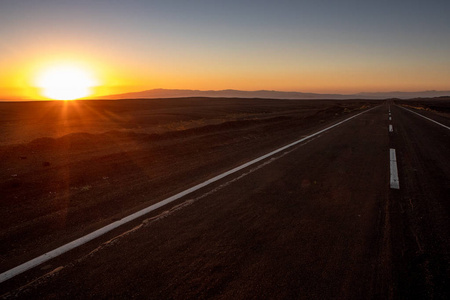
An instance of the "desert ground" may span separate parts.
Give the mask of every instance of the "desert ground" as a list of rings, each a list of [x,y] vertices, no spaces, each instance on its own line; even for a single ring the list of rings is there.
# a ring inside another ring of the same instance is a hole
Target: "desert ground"
[[[381,132],[374,135],[372,142],[367,142],[361,128],[361,142],[368,153],[373,147],[374,155],[384,155],[371,144],[376,142],[382,150],[389,147],[388,132],[384,133],[388,104],[408,107],[437,117],[448,123],[450,101],[443,99],[421,100],[304,100],[181,98],[177,99],[143,99],[112,101],[58,101],[15,103],[0,103],[0,124],[2,131],[0,138],[0,272],[4,272],[20,264],[214,176],[298,139],[314,130],[318,130],[357,113],[374,108],[373,118],[362,121],[361,126],[371,126]],[[408,296],[408,266],[396,255],[405,250],[406,242],[398,247],[390,237],[399,237],[406,223],[396,221],[388,223],[399,227],[388,230],[390,250],[399,252],[387,254],[379,244],[386,243],[386,232],[377,234],[367,245],[375,247],[380,259],[370,261],[374,264],[386,263],[373,278],[368,295],[374,297]],[[384,184],[370,209],[369,223],[382,226],[387,213],[392,218],[396,218],[397,208],[381,212],[395,197]],[[5,295],[23,287],[63,263],[57,262],[38,267],[23,278],[14,278],[1,285],[1,292]],[[193,298],[228,297],[210,291],[182,289],[172,293],[167,290],[157,291],[149,298]],[[427,270],[439,278],[437,282],[429,283],[434,278],[426,278],[422,292],[428,293],[430,284],[434,286],[433,295],[446,295],[445,285],[448,267],[444,265],[440,271]],[[364,296],[363,284],[352,292],[348,282],[343,284],[345,292],[336,298]],[[53,292],[40,294],[32,289],[18,295],[27,298],[50,297],[55,290],[44,286],[44,290]],[[328,149],[331,160],[344,148],[346,161],[354,150],[336,146]],[[85,255],[97,247],[91,243],[93,248],[82,247],[71,254],[72,258]],[[78,298],[96,295],[103,297],[112,295],[98,291],[93,294],[86,290],[79,293]],[[312,166],[327,166],[320,159],[308,160]],[[279,219],[292,220],[288,209],[283,209],[285,215],[277,215]],[[448,263],[447,248],[449,241],[445,241],[443,263]],[[241,288],[243,293],[225,294],[245,298],[247,290]],[[331,292],[322,294],[310,291],[313,296],[334,296]],[[248,247],[256,251],[262,246],[257,243]],[[298,186],[307,187],[312,183],[301,181]],[[343,175],[330,170],[330,177]],[[232,244],[233,234],[224,235]],[[284,298],[296,295],[287,293],[279,297]],[[380,182],[386,178],[386,174],[378,176]],[[448,179],[443,176],[444,186],[448,186]],[[448,145],[448,136],[444,136],[444,145]],[[279,230],[289,230],[285,223]],[[171,267],[174,273],[177,269],[172,263]],[[422,269],[411,272],[424,273]],[[357,191],[364,195],[364,188]],[[121,295],[143,296],[125,293]],[[383,232],[382,228],[371,231]],[[280,260],[287,263],[286,256]],[[57,298],[64,295],[56,292]],[[203,216],[209,213],[201,210]],[[357,265],[351,265],[361,271]],[[214,276],[208,279],[214,282]]]
[[[299,137],[302,131],[314,125],[327,122],[356,110],[360,110],[378,103],[367,101],[308,101],[194,98],[190,99],[48,102],[26,103],[2,103],[0,107],[2,133],[1,137],[0,156],[2,163],[0,176],[2,195],[0,215],[1,240],[0,247],[2,269],[10,268],[20,261],[38,255],[31,250],[24,255],[25,249],[39,248],[36,244],[47,245],[45,249],[52,249],[56,240],[70,241],[78,232],[86,232],[132,212],[177,190],[190,186],[207,178],[212,170],[223,171]]]

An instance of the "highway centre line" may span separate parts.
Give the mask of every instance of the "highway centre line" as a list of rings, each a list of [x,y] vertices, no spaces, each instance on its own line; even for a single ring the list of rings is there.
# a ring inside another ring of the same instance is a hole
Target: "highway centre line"
[[[398,171],[397,167],[396,154],[395,149],[390,148],[390,188],[395,189],[399,189],[399,184]]]
[[[271,156],[287,149],[344,123],[358,116],[374,109],[379,106],[377,106],[359,113],[346,119],[298,140],[268,153],[232,169],[203,182],[165,199],[161,201],[110,224],[103,227],[73,241],[59,247],[33,259],[0,274],[0,283],[5,281],[41,264],[64,253],[76,248],[121,226],[166,205],[187,195],[202,188],[223,178],[261,161]]]
[[[450,127],[440,123],[430,118],[424,116],[418,113],[404,107],[400,106],[401,108],[406,110],[428,120],[437,124],[449,130],[450,130]]]
[[[389,126],[389,132],[393,132],[393,127],[390,123]]]

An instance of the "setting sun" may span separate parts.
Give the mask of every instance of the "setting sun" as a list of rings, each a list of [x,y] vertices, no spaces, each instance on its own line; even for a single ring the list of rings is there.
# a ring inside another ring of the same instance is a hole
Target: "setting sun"
[[[91,88],[97,84],[97,83],[89,71],[79,66],[66,64],[63,64],[50,67],[39,73],[36,80],[36,84],[41,90],[42,95],[49,98],[59,100],[72,100],[89,96],[92,94]]]

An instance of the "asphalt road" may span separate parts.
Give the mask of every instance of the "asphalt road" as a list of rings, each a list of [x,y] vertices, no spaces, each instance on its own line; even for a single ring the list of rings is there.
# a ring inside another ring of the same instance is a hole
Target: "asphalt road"
[[[446,298],[449,294],[450,218],[450,130],[429,121],[390,103],[384,103],[376,108],[308,140],[197,191],[118,230],[4,283],[5,297],[42,299],[83,298],[202,299],[207,298],[236,299],[289,299]],[[390,189],[390,149],[396,149],[399,184],[400,189]],[[427,113],[428,117],[449,125],[449,120]],[[389,133],[389,123],[394,129]],[[389,122],[389,106],[392,114]]]
[[[440,123],[440,125],[419,116],[398,106],[392,106],[392,122],[394,131],[391,135],[390,146],[396,149],[399,163],[400,190],[391,192],[391,223],[394,264],[393,268],[397,292],[405,298],[430,299],[447,299],[450,295],[450,158],[450,120],[429,112],[419,110],[414,111]]]

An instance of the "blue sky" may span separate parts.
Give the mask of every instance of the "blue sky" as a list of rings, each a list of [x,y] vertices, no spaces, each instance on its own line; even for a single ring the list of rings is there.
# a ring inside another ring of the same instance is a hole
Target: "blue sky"
[[[68,59],[75,57],[99,64],[98,68],[108,69],[105,84],[122,86],[131,90],[148,87],[207,89],[237,88],[242,89],[269,89],[326,92],[347,92],[397,90],[450,89],[450,17],[450,1],[203,1],[43,1],[2,1],[0,5],[0,48],[3,55],[0,59],[0,68],[7,70],[16,70],[56,56]],[[0,79],[26,76],[12,71]],[[0,88],[9,88],[3,84]]]

